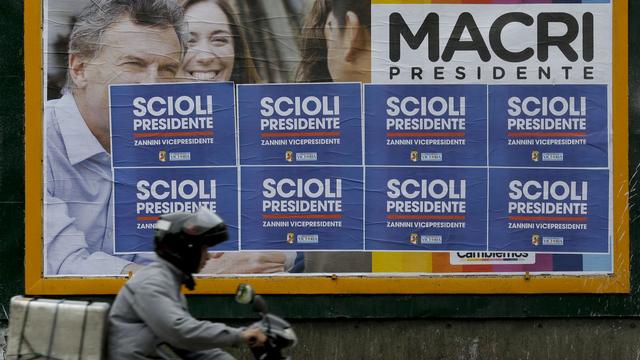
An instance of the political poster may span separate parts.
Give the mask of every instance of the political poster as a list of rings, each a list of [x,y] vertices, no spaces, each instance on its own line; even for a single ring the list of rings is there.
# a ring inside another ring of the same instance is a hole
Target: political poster
[[[380,168],[368,168],[366,172],[366,231],[365,246],[367,250],[487,250],[487,230],[486,223],[487,195],[487,174],[485,169],[447,169],[382,167]]]
[[[144,85],[110,85],[110,106],[112,157],[114,167],[171,166],[213,166],[236,165],[234,90],[233,82],[217,83],[150,84]]]
[[[490,160],[488,164],[498,166],[561,167],[593,167],[608,168],[608,131],[607,90],[605,85],[496,85],[489,87]]]
[[[361,85],[357,83],[346,83],[338,84],[329,83],[325,84],[284,84],[238,85],[238,112],[240,140],[240,164],[245,165],[294,165],[315,164],[338,165],[362,165],[362,140]]]
[[[179,171],[169,168],[136,168],[116,169],[114,173],[114,248],[116,253],[128,253],[153,252],[154,248],[153,240],[155,224],[161,215],[176,212],[194,212],[201,207],[210,209],[224,219],[229,231],[229,239],[210,250],[215,251],[238,250],[238,214],[237,171],[236,167],[218,167],[214,169],[208,168],[183,168]]]
[[[601,189],[608,189],[609,179],[608,170],[587,170],[565,169],[561,171],[546,169],[522,169],[514,170],[503,168],[490,170],[489,181],[490,205],[489,225],[489,246],[491,250],[502,251],[516,251],[570,253],[608,253],[610,244],[609,237],[609,208],[602,205],[608,203],[610,193]]]
[[[375,85],[365,85],[365,113],[366,165],[468,165],[482,166],[486,165],[487,123],[487,86],[475,85]]]
[[[464,83],[499,84],[579,84],[583,83],[604,84],[610,83],[612,55],[607,49],[611,47],[611,5],[609,0],[581,1],[497,1],[492,4],[480,4],[472,0],[433,4],[406,3],[390,4],[380,2],[373,5],[371,14],[373,47],[372,52],[372,83],[433,83],[456,84]]]
[[[246,250],[363,250],[363,190],[362,167],[287,167],[285,171],[275,167],[243,167],[241,177],[241,249]]]

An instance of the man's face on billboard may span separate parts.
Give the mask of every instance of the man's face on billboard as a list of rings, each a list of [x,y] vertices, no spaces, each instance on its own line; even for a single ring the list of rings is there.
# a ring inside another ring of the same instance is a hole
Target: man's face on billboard
[[[99,126],[108,129],[109,125],[108,112],[108,84],[148,83],[173,81],[180,64],[181,47],[175,30],[171,26],[164,28],[150,27],[133,23],[129,18],[125,17],[106,30],[102,38],[102,50],[92,59],[88,60],[76,59],[83,64],[77,64],[80,68],[76,69],[72,60],[71,64],[78,95],[82,97],[83,104],[89,112],[93,113]]]

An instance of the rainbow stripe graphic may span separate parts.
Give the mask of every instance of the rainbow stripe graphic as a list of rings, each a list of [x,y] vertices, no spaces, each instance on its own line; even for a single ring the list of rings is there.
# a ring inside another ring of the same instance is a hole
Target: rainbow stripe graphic
[[[607,4],[611,2],[610,0],[372,0],[372,4]]]

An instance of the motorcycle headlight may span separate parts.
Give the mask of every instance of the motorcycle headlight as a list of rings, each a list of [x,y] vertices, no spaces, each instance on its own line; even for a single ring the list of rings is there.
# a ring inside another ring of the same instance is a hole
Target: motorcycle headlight
[[[295,333],[292,328],[285,328],[283,331],[287,338],[289,338],[292,342],[291,346],[292,346],[296,345],[297,341],[297,338]]]

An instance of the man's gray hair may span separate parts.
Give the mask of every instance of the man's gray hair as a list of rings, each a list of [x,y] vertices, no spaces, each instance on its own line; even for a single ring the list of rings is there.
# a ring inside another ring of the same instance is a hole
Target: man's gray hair
[[[90,0],[89,4],[80,13],[70,35],[68,54],[75,54],[87,59],[91,59],[99,55],[103,46],[103,37],[106,30],[113,24],[124,16],[128,16],[136,25],[163,28],[173,27],[178,37],[181,48],[181,54],[184,54],[186,34],[183,18],[183,9],[173,0]],[[75,86],[67,68],[67,77],[63,92],[70,92]]]

